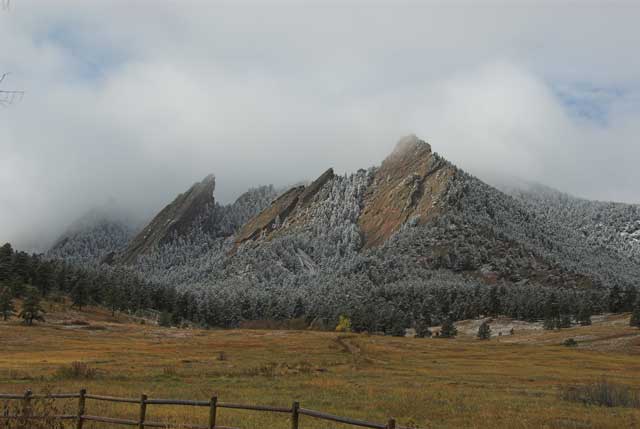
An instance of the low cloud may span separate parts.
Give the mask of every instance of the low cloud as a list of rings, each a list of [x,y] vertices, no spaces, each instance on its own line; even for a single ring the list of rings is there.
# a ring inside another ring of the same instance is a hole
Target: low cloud
[[[43,249],[83,212],[107,202],[130,210],[138,219],[149,217],[181,191],[211,172],[217,175],[216,197],[226,203],[251,186],[271,183],[281,186],[316,176],[331,165],[341,174],[379,163],[403,134],[414,133],[431,143],[434,149],[461,167],[480,176],[522,177],[590,198],[640,202],[637,135],[640,131],[640,104],[638,98],[640,59],[633,54],[640,32],[631,17],[639,10],[615,5],[607,9],[558,7],[482,9],[425,7],[407,3],[404,7],[297,7],[282,5],[237,7],[199,2],[157,3],[46,2],[16,0],[10,13],[0,14],[0,69],[14,72],[6,83],[28,91],[23,101],[0,112],[0,241],[12,241],[20,248]]]

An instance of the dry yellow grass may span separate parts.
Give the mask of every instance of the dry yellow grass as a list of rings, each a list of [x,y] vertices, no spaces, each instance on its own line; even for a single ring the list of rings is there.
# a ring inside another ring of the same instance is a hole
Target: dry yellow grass
[[[467,334],[454,340],[401,338],[303,331],[219,330],[180,330],[130,323],[115,323],[108,314],[94,308],[84,313],[68,314],[50,313],[48,324],[29,328],[14,322],[0,324],[0,392],[22,393],[27,387],[37,392],[47,388],[62,392],[77,391],[83,387],[96,394],[137,397],[143,392],[154,398],[208,399],[215,392],[221,401],[286,406],[298,399],[304,407],[383,423],[393,415],[401,425],[416,425],[423,428],[640,428],[640,409],[590,407],[559,400],[558,389],[563,385],[584,383],[604,377],[618,383],[640,387],[640,331],[625,326],[626,317],[612,317],[596,322],[592,327],[578,327],[557,332],[516,329],[516,334],[482,342]],[[244,428],[288,428],[287,416],[221,409],[219,423]],[[206,423],[206,409],[149,406],[149,419]],[[90,414],[136,418],[137,407],[88,401],[87,408]],[[86,380],[60,378],[56,371],[74,361],[84,361],[97,370],[97,377]],[[301,428],[346,427],[302,417]],[[62,318],[90,320],[90,327],[62,325]],[[582,341],[576,349],[559,345],[568,336]],[[96,424],[84,426],[90,428],[106,428]],[[226,360],[218,359],[223,350]]]

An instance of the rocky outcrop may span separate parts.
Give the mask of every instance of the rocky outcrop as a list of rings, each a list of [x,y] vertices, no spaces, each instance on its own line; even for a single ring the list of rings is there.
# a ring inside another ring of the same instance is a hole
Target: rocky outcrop
[[[271,232],[296,212],[301,210],[310,203],[319,190],[330,180],[335,176],[332,167],[326,171],[317,179],[307,186],[298,186],[291,189],[280,196],[271,205],[249,221],[239,232],[236,236],[236,243],[239,244],[249,240],[253,240]]]
[[[200,182],[195,184],[186,192],[180,195],[171,203],[164,208],[130,243],[124,252],[117,257],[117,261],[126,264],[133,264],[138,256],[146,253],[166,242],[172,237],[188,233],[196,223],[203,220],[212,213],[215,201],[213,195],[215,187],[215,177],[210,175]]]
[[[439,198],[446,190],[449,180],[455,172],[455,167],[433,154],[430,145],[414,136],[409,136],[400,140],[393,151],[383,162],[377,171],[365,197],[363,209],[358,223],[364,236],[365,247],[377,246],[384,242],[406,222],[410,220],[422,224],[437,215],[441,209],[438,205]]]

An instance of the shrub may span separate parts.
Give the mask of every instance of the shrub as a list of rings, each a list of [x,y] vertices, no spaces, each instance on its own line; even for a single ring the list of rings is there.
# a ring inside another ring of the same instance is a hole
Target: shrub
[[[574,347],[578,345],[578,343],[575,339],[571,338],[567,338],[563,343],[564,346],[570,347]]]
[[[564,400],[582,403],[586,405],[593,405],[611,407],[627,407],[640,408],[640,396],[638,392],[625,385],[616,384],[603,379],[602,380],[581,386],[572,386],[564,387],[561,391],[561,398]]]
[[[440,333],[440,337],[443,338],[454,338],[457,334],[457,329],[450,318],[446,318],[443,322]]]
[[[85,362],[76,361],[67,366],[59,367],[56,372],[56,377],[64,379],[91,379],[95,378],[97,374],[97,370],[91,367]]]
[[[345,316],[341,315],[339,319],[338,325],[336,326],[335,331],[340,332],[351,332],[351,322],[349,318]]]
[[[416,333],[416,337],[421,338],[428,338],[432,336],[432,332],[431,332],[427,323],[421,321],[417,323],[415,329]]]
[[[174,366],[166,366],[162,368],[162,374],[165,376],[171,377],[175,377],[178,376],[178,372],[176,367]]]
[[[489,324],[487,321],[483,321],[479,328],[477,335],[478,338],[482,340],[489,340],[491,337],[492,332]]]
[[[166,327],[171,327],[173,323],[173,317],[171,313],[164,311],[160,314],[158,322],[159,326]]]

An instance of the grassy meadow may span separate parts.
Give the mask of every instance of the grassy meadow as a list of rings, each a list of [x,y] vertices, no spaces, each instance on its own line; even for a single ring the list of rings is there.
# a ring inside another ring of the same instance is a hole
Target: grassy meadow
[[[518,325],[513,332],[484,342],[473,338],[474,321],[459,324],[461,334],[455,339],[396,338],[373,335],[304,331],[174,329],[140,324],[121,316],[115,319],[100,309],[89,309],[84,312],[58,312],[52,306],[47,323],[27,328],[16,321],[0,322],[0,393],[23,393],[28,387],[34,391],[75,392],[84,387],[91,393],[136,398],[143,392],[151,398],[209,399],[215,393],[222,402],[288,406],[296,399],[306,408],[382,423],[394,416],[401,426],[425,428],[640,428],[640,408],[589,406],[560,399],[564,386],[579,385],[602,379],[633,387],[640,387],[640,330],[627,327],[628,317],[613,316],[594,321],[594,325],[549,332]],[[288,415],[221,409],[218,424],[243,428],[289,428]],[[149,420],[206,424],[207,408],[148,406]],[[87,414],[137,419],[138,408],[134,405],[87,401]],[[344,428],[348,427],[301,416],[301,428]],[[79,361],[88,365],[86,379],[70,373],[71,363]],[[571,336],[578,341],[578,347],[563,347],[562,342]],[[109,427],[88,422],[85,429]],[[75,413],[75,401],[66,404]],[[84,320],[88,325],[71,321]]]

